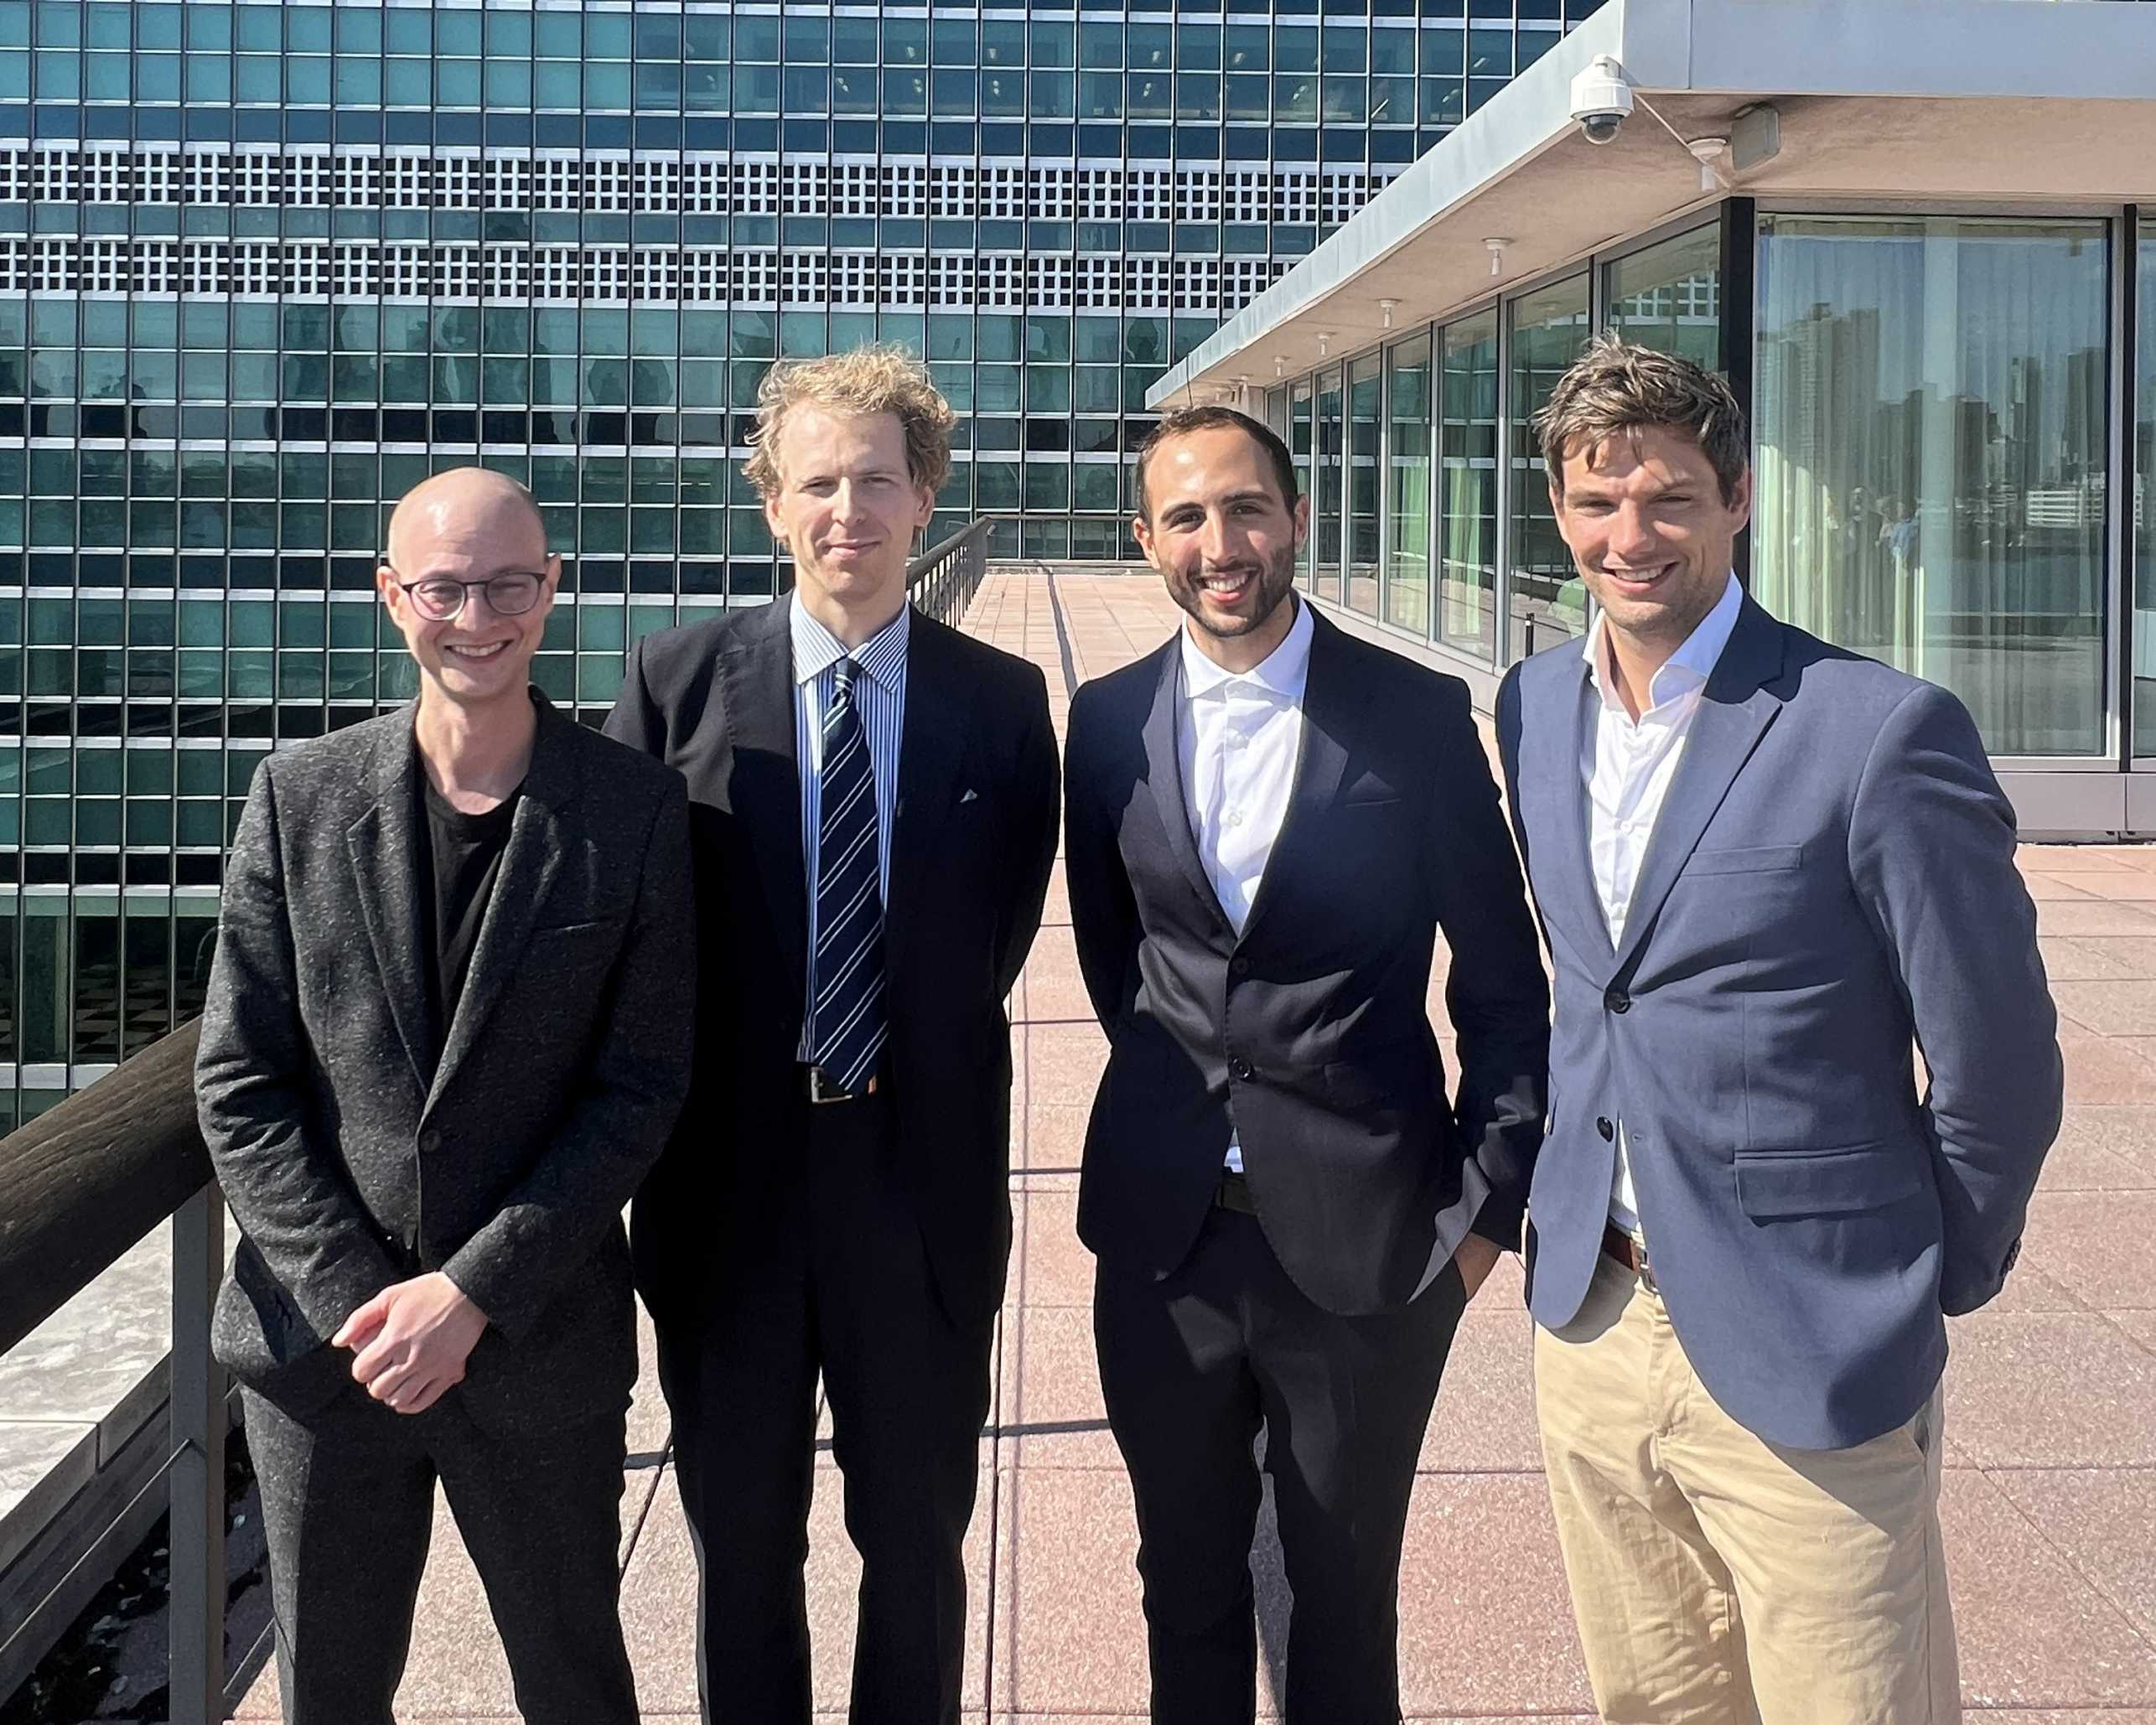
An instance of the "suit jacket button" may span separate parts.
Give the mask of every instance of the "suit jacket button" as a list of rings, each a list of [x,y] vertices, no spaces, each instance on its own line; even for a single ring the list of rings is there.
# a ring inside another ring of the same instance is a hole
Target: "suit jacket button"
[[[1229,966],[1231,975],[1240,977],[1247,975],[1251,967],[1249,958],[1246,955],[1237,954],[1231,958]]]
[[[1604,998],[1605,1007],[1612,1013],[1621,1014],[1630,1011],[1632,1002],[1629,995],[1621,990],[1613,987],[1606,992]]]
[[[1607,1116],[1597,1118],[1596,1128],[1602,1139],[1606,1142],[1613,1141],[1614,1135],[1614,1130],[1613,1123]]]
[[[1229,1062],[1228,1069],[1231,1076],[1238,1080],[1249,1080],[1254,1075],[1254,1070],[1248,1059],[1236,1056]]]

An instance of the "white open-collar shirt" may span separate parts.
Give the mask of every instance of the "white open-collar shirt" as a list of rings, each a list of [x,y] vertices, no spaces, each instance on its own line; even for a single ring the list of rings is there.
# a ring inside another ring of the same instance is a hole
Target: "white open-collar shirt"
[[[1651,679],[1637,721],[1625,708],[1610,663],[1606,617],[1598,613],[1583,649],[1591,672],[1582,704],[1580,768],[1588,802],[1589,852],[1594,884],[1613,945],[1620,945],[1641,865],[1707,683],[1728,640],[1741,608],[1744,591],[1732,573],[1717,604]],[[1620,1120],[1609,1209],[1610,1221],[1621,1230],[1637,1235],[1641,1228],[1624,1125]]]
[[[1186,625],[1181,634],[1178,747],[1184,805],[1197,849],[1221,909],[1238,935],[1245,925],[1288,808],[1300,753],[1309,663],[1314,629],[1308,606],[1296,598],[1296,616],[1287,635],[1264,661],[1246,673],[1226,671],[1197,648]],[[1239,1140],[1231,1139],[1225,1165],[1234,1173],[1243,1169]]]

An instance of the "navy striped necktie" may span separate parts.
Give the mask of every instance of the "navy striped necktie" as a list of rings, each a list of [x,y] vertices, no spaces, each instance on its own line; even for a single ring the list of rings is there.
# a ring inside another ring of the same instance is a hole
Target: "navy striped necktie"
[[[822,714],[821,795],[816,901],[817,942],[812,968],[815,997],[811,1011],[811,1059],[844,1090],[859,1093],[873,1073],[887,1035],[877,802],[869,752],[853,692],[859,668],[850,656],[836,661],[834,696]]]

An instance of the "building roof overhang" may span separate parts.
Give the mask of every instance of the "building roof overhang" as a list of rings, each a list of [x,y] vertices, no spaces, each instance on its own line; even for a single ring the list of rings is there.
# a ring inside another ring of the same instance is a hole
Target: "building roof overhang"
[[[2156,199],[2156,7],[2091,0],[1610,0],[1153,385],[1146,399],[1154,409],[1297,376],[1385,338],[1388,299],[1393,330],[1423,324],[1734,194],[1760,199],[1870,199],[2079,206]],[[1612,143],[1590,144],[1570,115],[1572,80],[1600,54],[1616,57],[1642,101]],[[1682,140],[1729,136],[1743,111],[1763,103],[1779,112],[1779,153],[1740,172],[1722,156],[1723,184],[1709,192]],[[1489,239],[1506,240],[1493,279]]]

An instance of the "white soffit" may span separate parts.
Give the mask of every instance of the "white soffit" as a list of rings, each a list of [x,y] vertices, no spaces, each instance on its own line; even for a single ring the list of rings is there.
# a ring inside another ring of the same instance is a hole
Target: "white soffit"
[[[1379,301],[1396,299],[1395,330],[1432,321],[1504,288],[1714,203],[1723,194],[1702,194],[1698,166],[1641,104],[1611,145],[1590,146],[1569,117],[1571,81],[1597,54],[1614,54],[1640,91],[1686,138],[1727,133],[1739,109],[1771,101],[1782,112],[1780,153],[1734,179],[1734,191],[1754,198],[1874,198],[2086,205],[2156,199],[2156,7],[2096,0],[1610,0],[1153,386],[1149,407],[1201,397],[1240,377],[1258,389],[1317,368],[1321,331],[1332,359],[1370,346],[1385,333]],[[1501,277],[1492,279],[1485,238],[1508,237]]]

